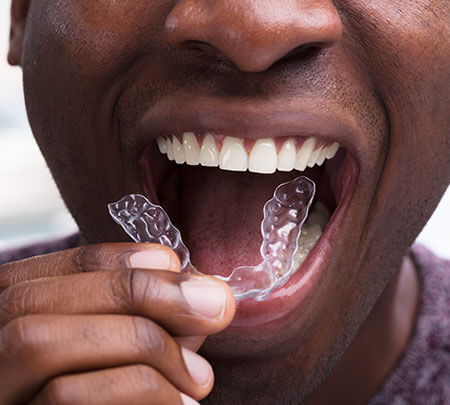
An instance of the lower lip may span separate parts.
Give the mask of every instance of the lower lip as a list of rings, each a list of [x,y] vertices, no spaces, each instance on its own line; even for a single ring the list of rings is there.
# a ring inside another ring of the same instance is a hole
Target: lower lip
[[[338,175],[340,202],[321,237],[300,268],[289,280],[284,286],[276,290],[264,301],[257,301],[250,299],[238,302],[235,317],[226,332],[242,332],[250,329],[254,332],[259,330],[278,327],[295,310],[301,306],[304,307],[313,295],[325,273],[331,257],[332,247],[331,240],[336,240],[343,223],[347,209],[351,200],[358,173],[357,165],[352,158],[347,155],[339,169]]]

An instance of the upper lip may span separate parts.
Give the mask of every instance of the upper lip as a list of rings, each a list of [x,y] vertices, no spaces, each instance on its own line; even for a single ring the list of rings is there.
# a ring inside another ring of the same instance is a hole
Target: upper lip
[[[344,113],[337,108],[328,108],[314,100],[287,100],[260,102],[256,101],[249,103],[222,100],[208,97],[197,97],[184,100],[167,98],[163,101],[156,104],[145,114],[133,136],[133,142],[141,149],[151,141],[158,137],[173,134],[181,134],[185,132],[209,133],[253,139],[284,136],[313,136],[328,143],[337,142],[351,153],[356,160],[360,162],[362,151],[361,143],[362,137],[356,121],[349,113]]]

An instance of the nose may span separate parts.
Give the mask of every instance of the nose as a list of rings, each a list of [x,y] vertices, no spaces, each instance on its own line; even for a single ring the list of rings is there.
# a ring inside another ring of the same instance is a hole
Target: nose
[[[342,22],[337,10],[330,0],[179,0],[166,19],[165,28],[168,40],[171,45],[179,48],[188,47],[199,43],[212,48],[226,57],[241,70],[247,72],[262,72],[291,52],[311,47],[323,48],[334,45],[342,37]]]

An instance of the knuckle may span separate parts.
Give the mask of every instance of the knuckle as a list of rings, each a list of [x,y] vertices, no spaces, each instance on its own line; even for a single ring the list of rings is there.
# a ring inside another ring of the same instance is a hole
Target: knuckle
[[[125,309],[130,310],[134,308],[136,304],[136,298],[134,294],[134,279],[133,271],[125,270],[112,271],[110,279],[110,289],[113,300],[118,301],[121,306],[125,307]]]
[[[57,404],[59,405],[72,403],[66,394],[65,384],[63,378],[58,377],[49,381],[43,388],[39,394],[39,398],[41,402],[50,405]]]
[[[2,336],[4,343],[7,347],[13,348],[16,346],[20,348],[26,345],[31,340],[30,335],[30,323],[26,317],[17,318],[8,323],[2,330]]]
[[[24,291],[20,294],[17,294],[17,285],[13,285],[4,290],[0,295],[0,326],[5,324],[12,319],[18,317],[22,314],[24,306],[24,301],[26,298],[28,292]]]
[[[145,353],[146,357],[154,360],[155,358],[159,359],[164,358],[165,354],[170,350],[170,342],[172,342],[168,335],[162,328],[145,318],[135,317],[132,322],[133,322],[134,336],[136,346],[141,348]],[[173,343],[175,345],[174,340]]]
[[[138,392],[145,397],[146,396],[152,399],[151,404],[171,404],[180,403],[180,395],[178,390],[162,375],[155,369],[151,367],[143,365],[137,365],[130,368],[128,375],[129,382],[136,392]]]
[[[37,321],[31,317],[21,317],[13,320],[6,325],[1,331],[3,352],[5,352],[16,361],[39,364],[39,360],[42,356],[49,339],[49,330],[47,325]]]
[[[72,249],[72,264],[75,269],[77,273],[84,273],[88,272],[101,271],[108,267],[109,260],[108,259],[111,254],[107,247],[107,244],[98,244],[94,245],[88,245],[79,247]]]
[[[88,253],[88,247],[84,246],[79,247],[75,248],[72,251],[72,261],[73,265],[76,270],[77,273],[82,273],[86,271],[86,264]]]
[[[119,300],[128,310],[139,309],[145,302],[157,302],[162,298],[163,292],[163,282],[157,277],[153,275],[151,271],[136,269],[131,270],[127,269],[114,271],[111,280],[111,291],[114,299]]]
[[[143,365],[137,365],[131,369],[128,378],[138,386],[140,390],[144,390],[150,393],[155,393],[159,391],[161,387],[163,381],[161,376],[156,370],[151,367]]]
[[[151,302],[155,303],[159,301],[163,301],[167,294],[165,279],[161,274],[168,277],[174,274],[173,273],[167,272],[160,273],[162,272],[153,273],[147,270],[133,269],[133,275],[131,280],[133,284],[132,287],[135,300],[139,302]]]
[[[12,285],[17,283],[20,272],[17,267],[22,263],[20,262],[9,262],[11,263],[6,263],[0,266],[0,292],[2,292]]]

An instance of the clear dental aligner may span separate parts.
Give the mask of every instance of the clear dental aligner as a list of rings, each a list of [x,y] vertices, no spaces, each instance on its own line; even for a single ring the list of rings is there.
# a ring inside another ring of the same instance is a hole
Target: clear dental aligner
[[[260,301],[268,297],[273,290],[285,284],[295,269],[293,258],[298,246],[298,240],[302,226],[306,219],[315,194],[315,183],[303,175],[291,181],[280,185],[276,189],[273,196],[264,206],[264,217],[261,224],[262,242],[260,250],[262,262],[255,266],[243,266],[235,268],[228,277],[216,276],[229,284],[237,301],[250,298]],[[135,242],[142,242],[159,243],[172,249],[178,254],[181,264],[181,271],[192,273],[199,273],[191,263],[189,250],[183,242],[179,230],[173,225],[164,209],[160,206],[153,204],[144,196],[137,194],[132,194],[124,197],[119,201],[108,205],[109,213],[113,218]]]
[[[184,243],[181,238],[180,231],[174,226],[165,210],[160,206],[151,203],[145,196],[138,194],[131,194],[125,196],[117,202],[108,204],[108,209],[110,214],[116,223],[118,223],[133,240],[138,243],[157,243],[169,247],[178,255],[181,265],[181,271],[192,273],[199,273],[192,264],[190,260],[190,252]]]

